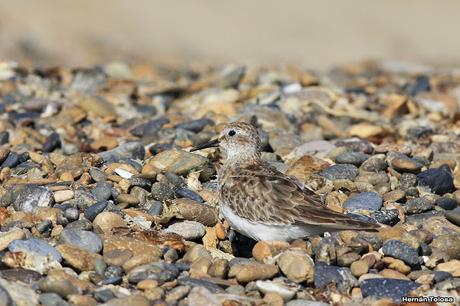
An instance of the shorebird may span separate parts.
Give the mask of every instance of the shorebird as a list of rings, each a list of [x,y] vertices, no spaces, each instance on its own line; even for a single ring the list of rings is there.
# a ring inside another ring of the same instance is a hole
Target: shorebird
[[[244,235],[258,241],[265,240],[281,240],[288,241],[328,232],[344,230],[359,230],[374,231],[379,229],[380,225],[356,220],[346,215],[331,210],[321,201],[321,197],[311,190],[301,186],[295,178],[286,175],[277,170],[261,158],[261,143],[256,128],[250,124],[242,122],[234,122],[226,125],[218,137],[191,150],[195,151],[211,147],[219,147],[224,155],[224,163],[217,173],[218,181],[218,196],[221,213],[234,229]]]

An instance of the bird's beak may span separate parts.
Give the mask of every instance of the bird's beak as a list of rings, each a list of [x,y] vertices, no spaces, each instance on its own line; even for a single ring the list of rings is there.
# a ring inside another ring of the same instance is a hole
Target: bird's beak
[[[191,149],[190,152],[193,152],[199,150],[206,149],[204,148],[217,147],[219,144],[219,140],[220,139],[216,138],[204,143],[199,145]]]

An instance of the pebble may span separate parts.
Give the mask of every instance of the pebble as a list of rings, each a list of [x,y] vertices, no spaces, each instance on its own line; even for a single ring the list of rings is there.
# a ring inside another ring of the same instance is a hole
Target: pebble
[[[42,148],[43,152],[51,152],[55,150],[56,149],[60,148],[61,144],[60,135],[57,133],[53,132],[47,137],[44,143]]]
[[[345,152],[341,154],[340,154],[335,158],[335,162],[338,164],[350,164],[354,165],[358,167],[362,165],[369,157],[370,156],[361,152]]]
[[[66,263],[75,269],[79,271],[90,271],[94,269],[94,260],[101,257],[99,254],[93,253],[81,248],[67,244],[62,244],[57,247],[57,249],[64,259]]]
[[[417,182],[419,186],[425,186],[430,188],[431,192],[439,195],[443,195],[446,193],[451,192],[455,190],[454,183],[454,177],[448,165],[444,165],[440,167],[428,169],[422,172],[417,175]]]
[[[274,265],[264,264],[255,262],[253,263],[246,263],[231,265],[228,276],[236,278],[238,282],[242,283],[246,283],[252,281],[259,280],[263,280],[271,278],[278,273],[278,268]]]
[[[160,182],[159,182],[152,184],[151,191],[152,196],[154,200],[162,202],[166,200],[169,200],[174,198],[175,197],[175,193],[171,186],[165,184]]]
[[[411,214],[417,214],[433,209],[433,204],[425,198],[415,198],[409,200],[405,203],[403,207],[406,213]]]
[[[419,287],[420,285],[412,281],[396,279],[377,278],[375,279],[367,279],[362,282],[360,287],[364,298],[370,296],[380,298],[388,297],[396,301],[401,301],[402,296],[408,296],[409,293]]]
[[[89,251],[93,253],[98,253],[102,250],[103,244],[101,239],[98,235],[93,232],[75,229],[64,229],[60,235],[59,244],[70,244]]]
[[[84,214],[85,218],[89,220],[89,221],[93,221],[99,214],[103,212],[106,207],[107,207],[108,203],[107,201],[102,201],[94,204],[84,210]]]
[[[100,213],[94,218],[93,223],[94,228],[98,229],[99,230],[103,233],[111,233],[112,229],[117,228],[122,228],[126,227],[126,225],[121,216],[115,213],[106,211]]]
[[[168,150],[161,152],[154,156],[152,160],[148,162],[161,171],[170,172],[177,174],[186,174],[193,170],[196,170],[201,168],[208,163],[208,160],[200,155],[194,154],[180,150],[172,149],[174,150]]]
[[[330,284],[335,283],[339,291],[343,293],[349,292],[352,288],[357,286],[358,282],[356,278],[351,273],[350,269],[346,268],[329,265],[321,262],[317,262],[315,266],[314,283],[315,288],[324,288]]]
[[[25,240],[15,240],[11,242],[8,246],[8,251],[13,252],[25,252],[35,254],[42,256],[51,256],[55,261],[60,262],[62,261],[62,257],[60,253],[48,243],[45,240],[32,238]]]
[[[382,247],[382,251],[385,256],[390,256],[394,258],[399,259],[403,261],[407,264],[413,267],[420,265],[422,263],[421,259],[418,254],[417,250],[400,241],[396,240],[388,240],[383,243]]]
[[[292,299],[295,295],[297,291],[297,288],[293,286],[289,286],[279,281],[280,282],[274,281],[266,281],[258,280],[257,282],[256,280],[256,285],[257,289],[266,295],[269,293],[273,293],[279,295],[282,299],[282,301],[288,301]]]
[[[54,192],[54,199],[56,203],[61,203],[70,200],[74,197],[74,192],[71,190],[62,190],[60,191]]]
[[[394,152],[390,152],[392,153],[389,157],[389,165],[393,168],[398,171],[407,172],[418,172],[423,166],[421,163],[414,159],[410,158],[407,156],[403,154]]]
[[[170,233],[174,233],[179,235],[183,237],[184,239],[189,240],[194,240],[200,238],[201,238],[205,235],[206,231],[206,227],[202,224],[198,222],[194,221],[184,221],[182,222],[178,222],[171,225],[166,229],[165,228],[165,232]]]
[[[354,262],[353,262],[350,267],[351,272],[355,277],[359,277],[362,275],[367,273],[369,268],[367,261],[359,260]]]
[[[145,150],[143,144],[139,142],[130,142],[123,144],[114,149],[108,151],[102,152],[98,155],[107,163],[114,163],[119,161],[123,158],[138,159],[142,160],[145,154]]]
[[[303,282],[312,283],[313,281],[315,272],[314,263],[311,257],[301,252],[291,251],[288,250],[284,252],[278,257],[277,262],[278,265],[283,274],[290,280],[297,283]]]
[[[439,207],[446,210],[452,210],[456,208],[457,208],[458,205],[456,200],[451,198],[444,197],[440,197],[440,198],[436,200],[435,204]]]
[[[52,193],[45,187],[34,185],[17,185],[9,190],[2,197],[0,201],[0,206],[4,207],[10,205],[17,211],[31,212],[35,212],[39,207],[47,207],[51,206],[54,202],[54,198]]]
[[[112,185],[106,182],[100,182],[96,184],[96,185],[91,191],[92,195],[95,197],[96,201],[101,202],[109,200],[112,196]]]
[[[460,211],[447,211],[446,213],[445,211],[445,216],[447,220],[448,220],[452,223],[458,226],[460,226]]]
[[[460,259],[460,237],[456,234],[443,234],[445,235],[440,235],[434,238],[432,242],[430,243],[430,247],[438,249],[442,251],[448,255],[450,259]]]
[[[343,179],[347,179],[353,181],[358,175],[358,170],[356,166],[348,164],[335,164],[337,165],[333,165],[326,169],[321,172],[321,175],[327,179],[334,181],[334,180]]]
[[[382,206],[382,197],[378,193],[372,192],[363,192],[358,194],[347,199],[343,205],[346,210],[351,212],[356,211],[362,210],[375,211],[379,211]]]
[[[179,274],[179,270],[174,264],[170,264],[162,262],[157,262],[151,264],[143,265],[135,268],[130,271],[127,276],[130,283],[136,284],[143,280],[147,279],[154,280],[162,282],[166,282],[171,281],[176,278]]]

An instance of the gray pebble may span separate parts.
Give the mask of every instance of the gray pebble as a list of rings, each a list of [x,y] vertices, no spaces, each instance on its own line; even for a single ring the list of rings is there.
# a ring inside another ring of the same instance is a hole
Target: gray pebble
[[[333,165],[326,169],[319,174],[327,179],[332,180],[343,179],[354,180],[358,174],[358,169],[356,166],[348,164],[335,164],[337,165]]]
[[[95,253],[99,253],[102,249],[103,245],[101,238],[96,234],[92,232],[75,229],[71,229],[65,228],[62,232],[60,236],[59,243],[64,244],[70,244]]]
[[[11,242],[8,246],[8,250],[11,252],[19,252],[21,251],[31,253],[36,253],[42,256],[46,256],[51,255],[54,260],[60,262],[62,261],[62,257],[60,253],[53,247],[44,240],[35,238],[31,238],[26,240],[15,240]]]

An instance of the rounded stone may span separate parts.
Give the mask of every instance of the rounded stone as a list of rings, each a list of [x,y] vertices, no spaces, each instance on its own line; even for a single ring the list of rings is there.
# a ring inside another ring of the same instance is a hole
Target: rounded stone
[[[62,232],[60,236],[59,243],[62,244],[68,244],[76,246],[82,249],[84,249],[94,253],[98,253],[102,250],[103,244],[101,239],[98,235],[93,232],[75,229],[69,229],[65,228]]]

